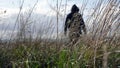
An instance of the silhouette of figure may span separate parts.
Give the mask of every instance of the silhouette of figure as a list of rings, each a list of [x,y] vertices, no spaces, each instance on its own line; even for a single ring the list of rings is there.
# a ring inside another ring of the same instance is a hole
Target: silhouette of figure
[[[82,33],[82,29],[83,31],[86,35],[86,29],[84,21],[81,14],[79,12],[79,8],[74,4],[71,9],[71,13],[68,14],[66,18],[64,30],[64,32],[65,36],[67,31],[69,28],[69,34],[70,42],[77,42],[77,41]]]

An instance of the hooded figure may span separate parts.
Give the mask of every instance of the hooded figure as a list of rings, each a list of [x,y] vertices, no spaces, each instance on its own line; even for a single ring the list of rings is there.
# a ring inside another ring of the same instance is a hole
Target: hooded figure
[[[86,30],[84,21],[81,14],[79,12],[79,8],[75,5],[73,5],[71,9],[71,13],[68,14],[65,22],[64,32],[65,36],[68,28],[69,30],[69,35],[70,41],[79,40],[77,39],[81,36],[79,35],[83,33],[82,32],[81,30],[83,30],[83,31],[86,35]]]

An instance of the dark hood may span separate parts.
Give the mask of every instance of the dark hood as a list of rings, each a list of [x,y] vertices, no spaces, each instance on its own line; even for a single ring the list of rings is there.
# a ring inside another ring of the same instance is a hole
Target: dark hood
[[[71,9],[71,13],[79,12],[79,8],[74,4]]]

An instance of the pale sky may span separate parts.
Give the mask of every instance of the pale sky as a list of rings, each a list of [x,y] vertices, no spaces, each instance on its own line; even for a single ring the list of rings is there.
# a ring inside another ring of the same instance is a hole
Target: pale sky
[[[0,26],[2,26],[3,27],[6,29],[8,27],[7,24],[8,25],[12,27],[15,26],[12,24],[16,23],[12,21],[12,23],[10,19],[9,21],[9,17],[11,19],[12,15],[13,17],[15,13],[17,15],[19,11],[20,6],[22,2],[23,1],[24,1],[23,6],[22,12],[29,12],[29,10],[33,7],[37,0],[0,0]],[[68,1],[67,3],[67,7],[66,12],[64,15],[65,4],[66,4],[65,2],[66,0],[58,0],[59,2],[59,7],[61,2],[61,4],[62,8],[61,6],[60,11],[62,14],[62,18],[61,16],[62,20],[61,18],[62,23],[60,22],[59,24],[61,25],[60,28],[63,28],[64,20],[62,19],[65,19],[64,16],[65,15],[69,13],[73,4],[76,4],[79,8],[81,11],[81,6],[85,3],[87,3],[87,7],[86,7],[83,15],[84,21],[85,19],[85,18],[89,17],[89,16],[93,10],[92,6],[95,6],[96,1],[100,1],[98,0],[67,0]],[[38,0],[38,2],[36,6],[35,7],[33,12],[38,14],[39,15],[49,15],[47,14],[51,15],[53,15],[49,17],[54,17],[54,20],[56,20],[55,18],[56,10],[55,12],[56,4],[57,0]],[[3,35],[1,35],[3,31],[3,34],[4,32],[4,30],[2,30],[3,28],[0,28],[1,29],[0,32],[0,36],[3,36],[4,37]],[[8,30],[11,28],[8,28],[7,32],[12,32],[10,31],[12,30]],[[41,20],[48,20],[46,19],[42,19],[40,16]],[[4,33],[5,37],[8,36],[5,34]],[[6,25],[7,26],[4,27],[4,26],[2,25]],[[6,11],[6,13],[3,12]],[[14,17],[12,18],[13,20],[14,18]],[[37,20],[39,20],[38,18]],[[8,34],[10,33],[6,33]],[[56,24],[56,21],[55,22]]]
[[[0,14],[2,14],[5,9],[7,11],[6,15],[14,14],[19,12],[19,8],[23,0],[0,0]],[[38,3],[37,4],[34,10],[34,12],[42,14],[45,14],[51,12],[52,9],[50,7],[51,4],[53,8],[56,8],[56,2],[57,0],[38,0]],[[28,11],[28,9],[32,8],[36,2],[37,0],[24,0],[23,9],[23,11]],[[71,7],[73,4],[77,4],[78,7],[80,7],[84,1],[87,1],[85,0],[68,0],[67,12],[65,13],[68,13],[71,8]],[[58,0],[59,2],[60,3],[61,1],[62,5],[65,5],[65,1],[67,0]],[[88,0],[91,1],[93,2],[93,0]]]
[[[1,27],[0,29],[3,29],[1,30],[0,31],[0,36],[3,37],[8,37],[10,36],[6,34],[11,34],[10,33],[14,25],[14,22],[9,20],[8,18],[10,18],[11,20],[12,15],[13,17],[15,13],[16,15],[19,11],[19,8],[23,0],[0,0],[0,21],[1,25],[0,23],[1,26],[3,26],[3,28]],[[57,0],[38,0],[38,2],[36,6],[35,7],[33,12],[35,13],[44,14],[42,15],[51,14],[53,15],[57,13],[51,9],[50,5],[53,7],[51,8],[56,8],[56,2]],[[37,0],[24,0],[23,8],[22,11],[24,12],[25,11],[29,11],[29,9],[31,9],[33,7]],[[68,0],[67,6],[68,4],[66,14],[67,14],[71,11],[69,11],[71,8],[73,4],[77,4],[78,7],[80,7],[82,3],[82,0],[73,0],[75,1],[71,0]],[[65,7],[62,5],[65,5],[65,0],[64,0],[61,2],[62,4],[61,3],[62,8],[61,6],[61,13],[62,11]],[[8,29],[7,29],[6,33],[5,35],[4,32],[4,28],[7,28],[7,27],[7,25],[9,25]],[[61,0],[58,0],[59,2],[59,4]],[[6,11],[5,15],[4,12],[4,11]],[[62,27],[62,23],[60,23],[61,25]],[[2,25],[6,25],[6,26],[4,26]],[[11,30],[8,30],[10,29],[11,27]],[[12,20],[14,20],[13,18]],[[36,27],[38,27],[37,25]],[[3,32],[3,36],[2,34]]]

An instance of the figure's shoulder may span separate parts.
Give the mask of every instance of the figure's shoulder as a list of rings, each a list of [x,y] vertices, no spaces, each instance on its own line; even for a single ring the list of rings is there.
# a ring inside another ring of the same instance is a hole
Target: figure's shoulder
[[[68,13],[70,14],[67,14],[67,16],[72,16],[72,13]]]
[[[67,14],[67,18],[71,19],[72,17],[72,13],[68,13],[70,14]]]
[[[79,13],[74,13],[74,16],[81,16],[79,17],[83,16]]]

